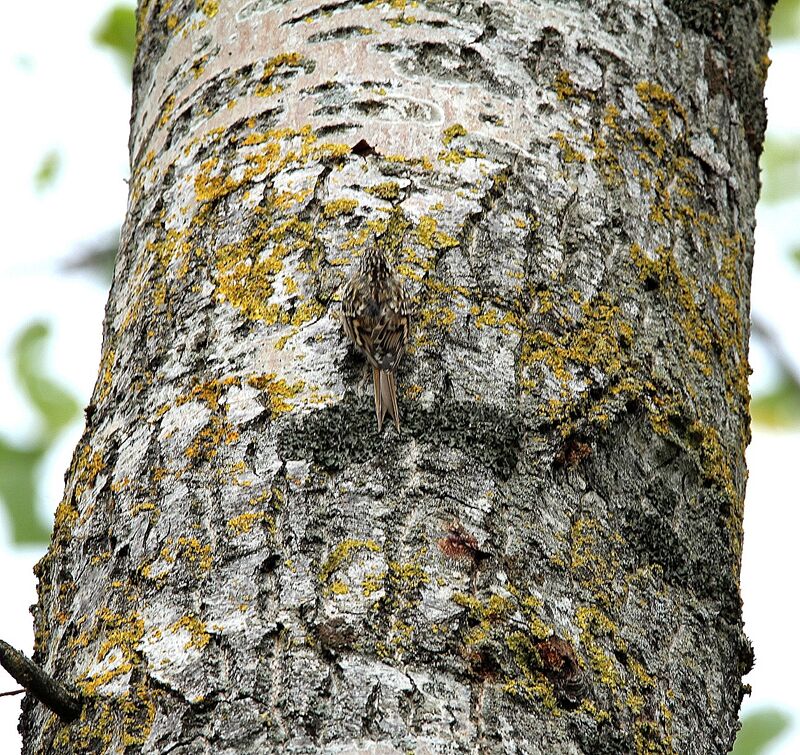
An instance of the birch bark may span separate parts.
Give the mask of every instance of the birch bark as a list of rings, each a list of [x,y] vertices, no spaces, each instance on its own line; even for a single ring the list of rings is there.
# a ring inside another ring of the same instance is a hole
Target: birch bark
[[[37,660],[61,680],[77,684],[86,701],[80,718],[67,725],[29,699],[22,720],[26,753],[712,753],[731,747],[752,652],[742,629],[738,584],[748,422],[748,298],[764,107],[769,2],[616,1],[612,2],[268,0],[236,2],[141,1],[130,144],[132,172],[128,213],[104,326],[103,359],[85,430],[70,467],[50,550],[38,567]],[[403,432],[377,430],[362,361],[348,347],[336,318],[338,293],[352,263],[370,243],[384,245],[410,283],[416,310],[411,344],[398,375]]]

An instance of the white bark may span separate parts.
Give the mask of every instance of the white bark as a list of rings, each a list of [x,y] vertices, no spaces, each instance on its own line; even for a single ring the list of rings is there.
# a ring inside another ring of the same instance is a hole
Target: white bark
[[[132,179],[128,215],[106,317],[104,353],[87,427],[69,473],[50,551],[40,566],[36,658],[59,679],[77,684],[87,700],[80,720],[65,726],[31,700],[24,715],[25,752],[265,753],[270,752],[726,753],[732,742],[750,649],[741,627],[738,586],[747,417],[748,296],[763,106],[766,9],[760,4],[653,2],[484,2],[207,2],[142,3],[131,132]],[[370,243],[384,244],[409,280],[417,303],[412,343],[398,376],[403,432],[377,431],[360,359],[349,350],[337,320],[337,294],[351,262]],[[378,154],[350,153],[363,138]]]

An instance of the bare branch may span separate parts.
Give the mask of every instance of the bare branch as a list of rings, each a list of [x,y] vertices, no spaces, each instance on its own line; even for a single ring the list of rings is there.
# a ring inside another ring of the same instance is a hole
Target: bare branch
[[[25,655],[0,639],[0,665],[27,691],[54,712],[63,720],[68,722],[78,717],[82,707],[82,702],[78,693],[57,681]]]

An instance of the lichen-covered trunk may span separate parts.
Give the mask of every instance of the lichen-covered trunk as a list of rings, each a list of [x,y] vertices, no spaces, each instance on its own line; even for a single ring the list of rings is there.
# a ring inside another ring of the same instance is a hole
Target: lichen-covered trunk
[[[588,4],[521,0],[159,2],[140,2],[131,141],[132,175],[128,213],[107,313],[99,378],[56,519],[52,546],[38,568],[37,659],[60,680],[77,685],[85,700],[80,719],[66,725],[30,699],[23,718],[26,753],[610,753],[726,753],[732,742],[751,653],[742,629],[738,588],[748,417],[748,301],[766,65],[767,3],[618,0]],[[380,245],[407,280],[415,306],[409,347],[397,375],[402,428],[377,430],[368,371],[342,335],[338,300],[352,263],[372,244]]]

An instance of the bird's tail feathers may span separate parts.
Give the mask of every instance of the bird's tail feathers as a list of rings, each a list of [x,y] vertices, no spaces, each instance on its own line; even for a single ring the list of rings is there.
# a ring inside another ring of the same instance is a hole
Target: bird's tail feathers
[[[378,425],[378,429],[380,432],[385,417],[388,415],[393,418],[397,430],[400,431],[399,414],[397,401],[396,384],[394,375],[392,372],[373,367],[373,378],[376,416]]]

